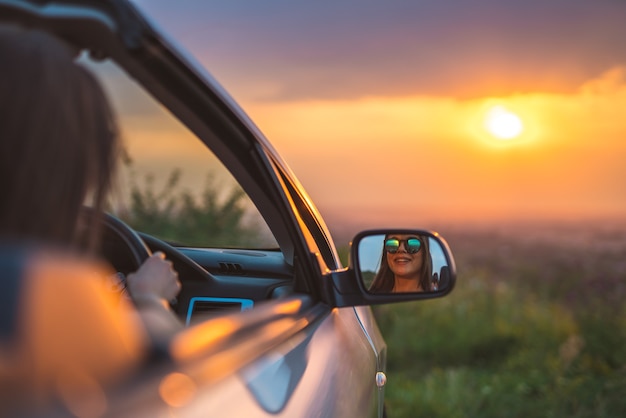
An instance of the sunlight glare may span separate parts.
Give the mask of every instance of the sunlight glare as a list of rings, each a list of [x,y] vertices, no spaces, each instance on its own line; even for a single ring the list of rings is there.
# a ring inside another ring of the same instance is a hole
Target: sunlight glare
[[[523,132],[523,123],[519,116],[511,112],[502,106],[494,106],[487,114],[485,121],[486,129],[495,137],[502,140],[509,140],[517,137]]]

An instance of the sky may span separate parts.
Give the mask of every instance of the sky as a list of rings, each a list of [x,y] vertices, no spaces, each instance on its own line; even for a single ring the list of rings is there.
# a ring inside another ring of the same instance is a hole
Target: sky
[[[134,0],[155,22],[196,57],[241,105],[288,163],[329,223],[348,220],[373,226],[428,226],[441,221],[481,222],[494,220],[623,218],[626,213],[626,46],[626,2],[617,0],[429,1],[409,0],[257,1]],[[485,127],[485,118],[495,106],[514,116],[522,131],[512,139],[499,139]]]

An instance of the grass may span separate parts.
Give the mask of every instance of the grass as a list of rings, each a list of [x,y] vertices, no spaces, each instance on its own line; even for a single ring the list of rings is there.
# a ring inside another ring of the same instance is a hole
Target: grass
[[[626,284],[626,234],[610,228],[589,230],[570,227],[559,229],[524,229],[503,231],[493,230],[444,232],[455,255],[458,271],[457,287],[447,298],[422,302],[378,306],[373,309],[388,345],[388,381],[386,389],[387,411],[390,417],[605,417],[626,416]]]

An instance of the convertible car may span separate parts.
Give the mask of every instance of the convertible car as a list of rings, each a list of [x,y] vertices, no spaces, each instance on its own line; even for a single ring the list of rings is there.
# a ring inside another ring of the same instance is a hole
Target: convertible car
[[[46,31],[76,50],[76,59],[95,74],[111,99],[121,126],[127,157],[105,222],[101,257],[115,270],[113,282],[119,284],[153,252],[162,250],[178,272],[183,289],[170,306],[181,322],[181,329],[166,340],[156,340],[127,360],[119,377],[103,381],[81,374],[83,384],[70,387],[57,380],[53,397],[42,403],[32,403],[41,387],[32,387],[33,395],[1,412],[11,416],[182,416],[342,416],[384,416],[384,401],[386,346],[369,305],[424,300],[443,296],[452,291],[456,278],[454,260],[444,239],[434,232],[400,227],[359,232],[352,240],[347,268],[343,266],[329,232],[311,200],[269,142],[206,70],[127,0],[0,0],[0,25],[14,25]],[[66,363],[69,374],[75,359],[90,359],[105,366],[120,344],[108,340],[108,323],[82,292],[87,280],[78,279],[72,291],[61,294],[50,284],[38,297],[52,301],[35,305],[26,299],[5,302],[3,323],[21,323],[5,316],[20,314],[23,310],[6,308],[18,304],[52,313],[56,299],[73,306],[76,313],[61,324],[49,323],[35,341],[42,352],[52,352],[65,339],[68,348]],[[372,290],[386,253],[420,254],[429,268],[425,284],[415,291]],[[9,282],[16,267],[29,261],[21,252],[2,247],[3,282]],[[116,335],[125,335],[129,348],[140,331],[137,324],[121,324]],[[10,397],[11,380],[3,361],[3,398]],[[25,328],[14,332],[21,335],[37,331]],[[13,336],[3,331],[4,345]]]

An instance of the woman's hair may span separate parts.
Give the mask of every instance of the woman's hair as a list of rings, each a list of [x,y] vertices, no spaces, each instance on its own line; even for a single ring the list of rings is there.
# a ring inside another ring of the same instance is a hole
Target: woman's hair
[[[72,243],[77,234],[79,214],[86,198],[92,199],[92,206],[100,213],[110,186],[118,155],[118,134],[113,114],[103,91],[94,77],[83,67],[74,62],[74,56],[68,46],[44,32],[0,25],[0,61],[2,65],[0,80],[0,198],[0,236],[11,239],[41,240],[65,244]]]
[[[383,249],[380,264],[380,268],[375,277],[369,289],[370,292],[381,293],[387,293],[392,292],[394,285],[394,274],[387,261],[387,252],[383,245]],[[422,245],[420,250],[417,254],[422,257],[422,265],[419,282],[423,291],[428,291],[431,289],[432,277],[432,261],[429,250],[428,237],[418,236],[419,239]],[[385,236],[385,241],[389,236]]]

